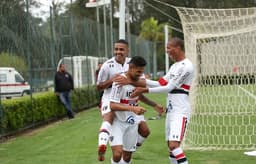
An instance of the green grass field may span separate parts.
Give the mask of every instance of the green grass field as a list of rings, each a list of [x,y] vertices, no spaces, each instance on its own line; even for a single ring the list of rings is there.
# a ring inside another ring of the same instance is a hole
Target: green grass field
[[[109,146],[106,155],[106,161],[102,162],[97,162],[97,136],[101,121],[101,117],[98,108],[93,108],[77,114],[75,119],[71,120],[66,119],[35,129],[13,138],[5,142],[0,144],[0,164],[101,164],[110,164],[111,151]],[[148,124],[151,130],[151,134],[142,147],[135,152],[133,156],[133,164],[169,164],[167,148],[164,137],[164,116],[159,120],[147,120]],[[248,157],[243,154],[244,150],[234,150],[230,151],[224,150],[190,150],[185,150],[185,152],[190,164],[255,164],[256,160],[256,157]],[[165,104],[165,99],[164,95],[153,94],[149,96],[162,104]],[[157,115],[152,109],[147,107],[149,111],[144,115],[148,118]]]

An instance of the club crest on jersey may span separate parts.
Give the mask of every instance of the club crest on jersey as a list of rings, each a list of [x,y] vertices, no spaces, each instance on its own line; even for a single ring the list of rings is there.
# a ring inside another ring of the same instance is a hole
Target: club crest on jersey
[[[134,116],[129,116],[126,120],[126,122],[130,124],[134,124],[135,123],[135,119]]]

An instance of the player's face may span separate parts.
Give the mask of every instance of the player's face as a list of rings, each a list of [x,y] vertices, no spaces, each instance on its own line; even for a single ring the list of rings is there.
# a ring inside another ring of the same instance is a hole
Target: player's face
[[[134,81],[140,80],[139,79],[142,75],[144,72],[144,67],[135,67],[134,65],[130,65],[129,67],[130,73],[130,78]]]
[[[123,64],[124,64],[125,60],[125,59],[127,56],[129,51],[127,45],[122,43],[115,43],[114,47],[114,51],[115,59],[118,63]]]
[[[170,42],[172,41],[168,42],[166,50],[167,53],[172,60],[176,61],[180,51],[181,50],[179,46],[175,45],[174,42]]]

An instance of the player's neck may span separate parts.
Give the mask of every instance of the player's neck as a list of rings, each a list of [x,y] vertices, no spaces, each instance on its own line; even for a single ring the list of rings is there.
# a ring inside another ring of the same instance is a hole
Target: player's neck
[[[181,54],[180,54],[176,61],[177,62],[184,60],[186,58],[184,53],[183,53]]]
[[[125,75],[128,81],[134,81],[129,74],[129,72],[126,72]]]

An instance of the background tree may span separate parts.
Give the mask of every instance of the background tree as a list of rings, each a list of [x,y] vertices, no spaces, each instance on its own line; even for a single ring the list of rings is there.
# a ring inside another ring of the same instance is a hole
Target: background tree
[[[144,20],[141,24],[141,29],[139,37],[148,40],[155,42],[156,46],[157,54],[157,70],[164,70],[165,64],[165,49],[164,40],[165,38],[164,33],[164,29],[165,25],[169,25],[168,23],[163,23],[159,24],[157,20],[155,18],[151,17],[151,18]],[[170,36],[172,34],[172,30],[169,26],[169,32]]]
[[[3,67],[13,67],[20,72],[21,72],[22,75],[27,78],[28,76],[27,71],[28,73],[28,68],[26,63],[23,58],[19,56],[14,54],[4,53],[0,53],[0,58],[1,58],[0,62],[0,66]]]

